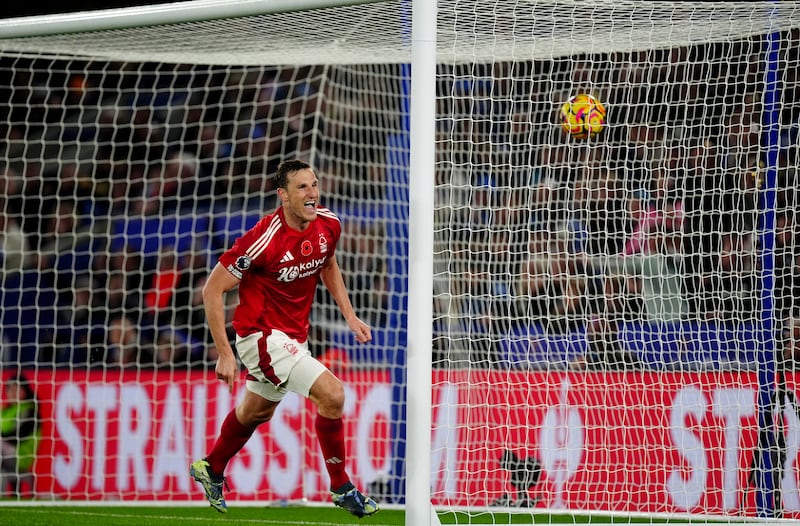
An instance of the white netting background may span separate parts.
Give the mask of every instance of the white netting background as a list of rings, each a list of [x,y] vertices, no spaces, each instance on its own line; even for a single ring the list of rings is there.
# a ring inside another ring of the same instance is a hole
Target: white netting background
[[[410,5],[402,0],[365,2],[358,5],[343,5],[303,12],[273,13],[229,19],[204,20],[204,6],[213,6],[215,14],[226,2],[214,1],[184,7],[188,23],[157,25],[158,18],[138,20],[139,27],[125,28],[124,17],[105,17],[95,22],[111,24],[115,29],[92,33],[90,39],[80,34],[49,34],[28,37],[20,20],[0,20],[1,49],[13,51],[100,57],[119,60],[148,61],[155,57],[164,62],[231,65],[242,64],[306,64],[401,63],[410,61]],[[589,6],[579,1],[520,1],[496,3],[475,0],[438,3],[437,55],[446,63],[526,60],[587,53],[627,52],[644,49],[662,49],[760,34],[766,29],[783,30],[796,26],[796,5],[784,3],[779,8],[768,2],[723,2],[677,3],[620,1],[594,2]],[[30,30],[49,33],[81,27],[91,32],[93,17],[76,24],[74,15],[62,24],[33,17]],[[238,2],[228,1],[234,10]]]
[[[434,500],[437,505],[478,509],[534,506],[585,510],[753,514],[745,490],[756,441],[750,401],[765,325],[790,329],[797,312],[794,210],[796,199],[798,16],[797,3],[740,2],[710,3],[618,2],[439,2],[438,36],[434,334]],[[401,433],[407,256],[407,80],[402,65],[410,60],[408,3],[372,2],[363,5],[202,21],[202,11],[191,22],[77,34],[0,38],[4,181],[8,244],[3,295],[3,373],[26,366],[44,393],[59,394],[62,381],[79,390],[108,376],[114,386],[136,382],[148,388],[156,423],[169,405],[160,398],[164,384],[211,371],[213,359],[196,293],[215,256],[276,200],[267,175],[286,156],[300,155],[318,165],[326,202],[346,223],[339,256],[358,312],[377,329],[374,345],[353,346],[333,306],[323,295],[314,314],[314,352],[347,357],[351,366],[343,375],[356,394],[379,393],[351,407],[361,438],[354,438],[356,476],[388,503],[401,500],[405,445]],[[98,495],[145,500],[164,497],[134,480],[99,477],[100,467],[66,482],[50,469],[64,448],[57,433],[46,439],[35,489],[41,495],[85,499]],[[593,92],[609,109],[608,127],[589,144],[567,140],[556,123],[558,106],[576,92]],[[768,161],[776,175],[773,314],[762,312],[764,260],[757,218]],[[777,67],[782,85],[776,144],[764,144],[766,31],[781,31]],[[185,462],[175,462],[174,472],[161,471],[173,500],[196,498],[186,483]],[[312,483],[292,487],[294,498],[327,499],[311,468]],[[235,493],[233,499],[268,500],[276,496],[270,487]],[[800,509],[796,488],[787,474],[786,510]],[[192,418],[193,445],[214,435]],[[720,437],[722,428],[743,433],[733,449]],[[50,430],[63,417],[45,404]],[[690,432],[695,422],[705,422],[703,442]],[[358,421],[363,414],[376,418],[374,429]],[[240,489],[254,482],[238,473]]]

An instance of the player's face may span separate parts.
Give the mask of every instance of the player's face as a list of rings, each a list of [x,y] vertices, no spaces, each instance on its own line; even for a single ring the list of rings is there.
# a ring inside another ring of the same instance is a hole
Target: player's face
[[[289,225],[295,229],[302,230],[317,217],[317,204],[319,197],[318,179],[312,170],[306,169],[289,174],[287,188],[278,190],[283,204],[285,217]]]

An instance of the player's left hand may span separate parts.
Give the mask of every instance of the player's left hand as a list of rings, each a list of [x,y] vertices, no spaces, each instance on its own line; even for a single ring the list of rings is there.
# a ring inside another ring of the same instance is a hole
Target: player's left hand
[[[372,340],[371,329],[367,324],[357,317],[348,320],[348,325],[354,334],[356,339],[359,343],[366,343]]]

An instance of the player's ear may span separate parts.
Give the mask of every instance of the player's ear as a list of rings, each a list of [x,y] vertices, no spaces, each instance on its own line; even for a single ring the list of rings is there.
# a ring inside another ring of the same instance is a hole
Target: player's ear
[[[287,201],[288,200],[288,196],[284,188],[278,188],[277,190],[277,194],[282,203]]]

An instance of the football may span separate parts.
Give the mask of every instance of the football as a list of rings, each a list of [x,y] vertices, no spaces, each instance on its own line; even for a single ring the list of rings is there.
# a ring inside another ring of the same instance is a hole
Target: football
[[[578,140],[583,140],[589,138],[594,138],[605,128],[606,122],[606,110],[602,103],[593,96],[588,94],[577,94],[564,103],[561,108],[560,115],[561,124],[564,131],[572,138]]]

